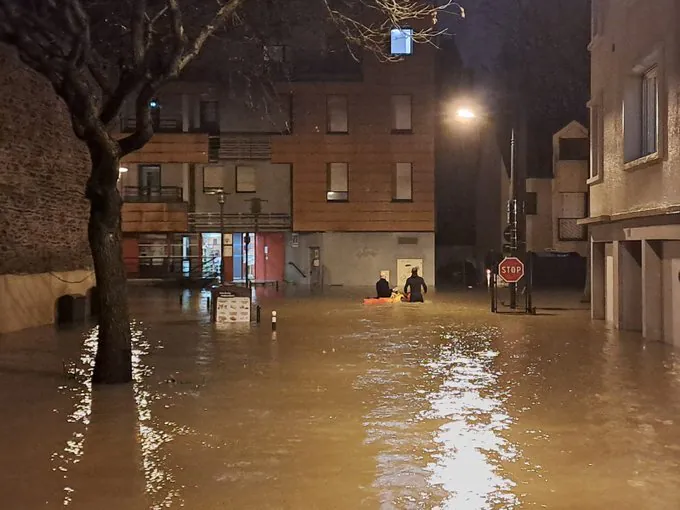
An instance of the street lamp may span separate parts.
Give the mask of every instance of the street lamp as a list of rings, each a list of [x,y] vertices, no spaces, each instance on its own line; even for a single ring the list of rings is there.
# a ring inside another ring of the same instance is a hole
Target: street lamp
[[[514,126],[511,129],[510,152],[510,197],[507,205],[508,229],[506,232],[509,238],[505,238],[510,244],[510,255],[524,259],[521,252],[524,242],[521,234],[525,229],[525,223],[524,206],[518,207],[519,204],[520,180],[522,185],[522,190],[525,190],[526,183],[524,179],[518,179],[516,169],[516,130]],[[480,117],[472,107],[461,107],[456,110],[456,118],[462,121],[467,121],[476,119]],[[510,283],[511,299],[510,305],[512,310],[517,308],[517,283]],[[485,118],[492,118],[488,115],[484,115]]]

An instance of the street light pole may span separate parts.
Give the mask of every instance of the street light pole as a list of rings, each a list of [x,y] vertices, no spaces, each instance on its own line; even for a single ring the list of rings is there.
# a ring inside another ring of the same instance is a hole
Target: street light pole
[[[511,130],[510,153],[510,186],[509,215],[510,225],[512,230],[511,253],[512,256],[517,256],[519,241],[517,196],[518,194],[516,172],[516,133],[514,125]],[[510,308],[514,310],[517,305],[517,283],[510,283]]]
[[[224,284],[225,275],[224,260],[224,215],[225,195],[223,191],[219,191],[218,194],[218,200],[220,208],[220,283]]]

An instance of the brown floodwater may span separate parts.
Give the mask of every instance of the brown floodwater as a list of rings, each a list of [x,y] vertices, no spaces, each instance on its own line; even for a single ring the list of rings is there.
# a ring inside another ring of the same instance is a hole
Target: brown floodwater
[[[665,345],[642,342],[637,335],[622,335],[589,320],[587,311],[578,309],[577,296],[534,317],[489,314],[482,294],[438,294],[425,304],[363,306],[355,295],[340,292],[318,297],[262,298],[263,325],[217,329],[207,320],[205,301],[198,294],[183,301],[154,290],[135,291],[131,301],[134,314],[134,385],[92,389],[89,380],[96,344],[96,329],[55,332],[48,328],[0,337],[0,508],[11,510],[71,508],[88,510],[167,509],[445,509],[466,510],[532,508],[569,509],[676,510],[680,507],[680,382],[677,353]],[[274,339],[267,320],[272,309],[278,310],[278,331]]]

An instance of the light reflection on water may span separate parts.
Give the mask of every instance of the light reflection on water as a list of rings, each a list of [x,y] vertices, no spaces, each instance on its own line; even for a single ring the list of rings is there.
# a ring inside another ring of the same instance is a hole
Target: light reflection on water
[[[172,471],[169,466],[167,455],[163,451],[163,446],[172,441],[177,434],[185,434],[187,430],[171,422],[160,423],[154,416],[152,410],[152,403],[161,398],[160,393],[151,391],[147,380],[153,373],[153,368],[145,362],[145,357],[149,354],[151,347],[141,328],[141,324],[132,322],[132,359],[133,387],[138,425],[138,442],[142,458],[142,469],[145,480],[145,491],[149,501],[149,509],[156,510],[173,507],[175,503],[182,505],[181,494],[182,487],[177,485]],[[78,362],[65,367],[68,376],[77,384],[59,387],[61,391],[70,395],[73,401],[73,409],[66,419],[74,428],[71,439],[67,440],[63,450],[52,454],[53,471],[63,473],[64,482],[63,495],[63,507],[70,506],[77,495],[75,489],[69,485],[69,471],[87,455],[86,440],[92,416],[93,391],[91,382],[97,348],[98,327],[94,327],[86,334]]]
[[[492,349],[490,337],[498,335],[497,331],[489,330],[473,333],[463,332],[446,335],[448,342],[440,346],[437,358],[426,364],[433,378],[441,380],[439,390],[427,395],[432,407],[421,415],[422,419],[440,419],[446,421],[439,429],[434,440],[441,448],[427,468],[431,472],[430,483],[443,487],[448,496],[438,509],[483,510],[501,507],[505,509],[519,508],[521,502],[512,491],[516,484],[503,469],[500,463],[515,461],[519,458],[518,448],[503,437],[502,433],[514,423],[504,406],[509,395],[499,386],[499,371],[493,364],[499,353]]]

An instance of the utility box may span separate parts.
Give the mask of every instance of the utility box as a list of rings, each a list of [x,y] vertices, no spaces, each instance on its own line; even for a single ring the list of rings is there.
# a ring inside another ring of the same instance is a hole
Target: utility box
[[[212,289],[212,298],[211,317],[212,321],[218,324],[241,323],[251,323],[251,290],[245,287],[233,285],[222,285]]]

